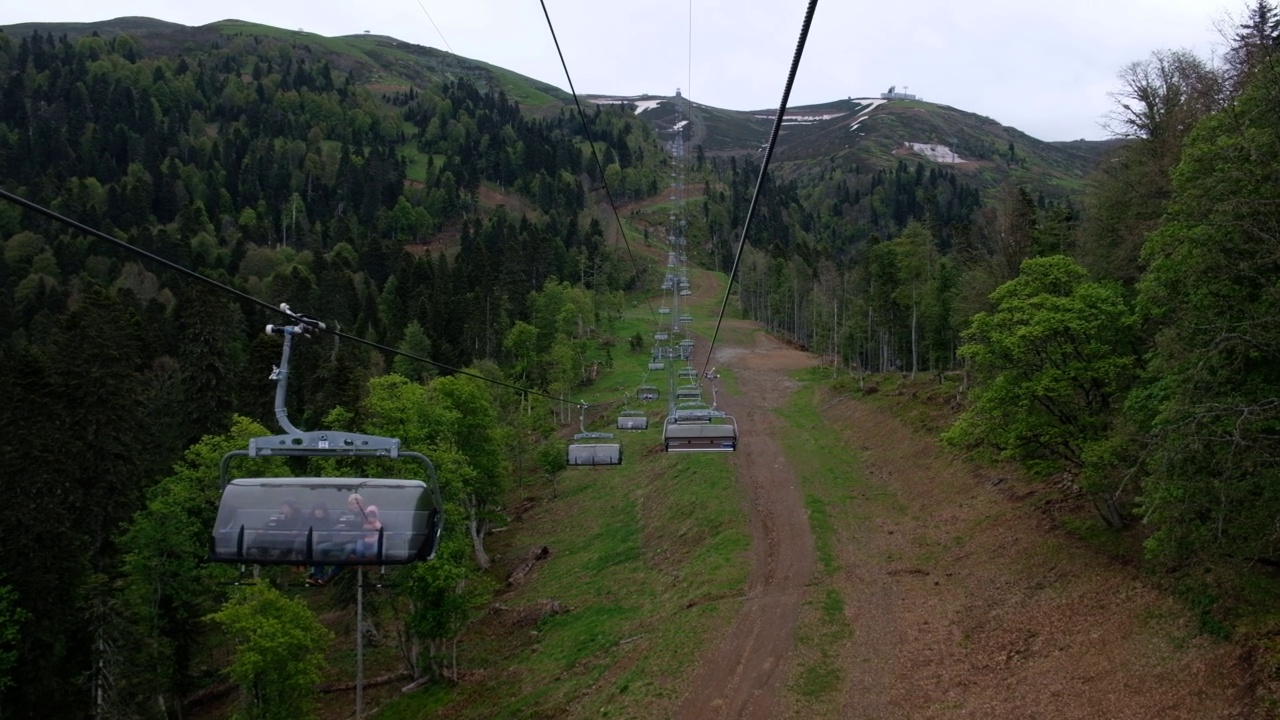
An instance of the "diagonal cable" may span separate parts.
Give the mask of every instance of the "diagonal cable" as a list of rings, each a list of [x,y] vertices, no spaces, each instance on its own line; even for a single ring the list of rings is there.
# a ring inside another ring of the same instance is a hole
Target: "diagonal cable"
[[[67,217],[55,211],[0,188],[0,199],[6,200],[37,214],[62,224],[211,286],[216,289],[229,293],[244,301],[296,320],[299,316],[284,311],[279,307],[170,260],[157,255]],[[520,392],[543,397],[555,401],[578,405],[583,403],[488,377],[383,345],[327,327],[322,330],[345,340],[417,361],[424,362],[448,372],[474,378]],[[620,402],[615,400],[595,405],[606,406]]]
[[[562,51],[544,0],[539,0],[541,5],[571,92],[586,137],[591,148],[592,155],[599,172],[602,184],[611,209],[616,221],[620,235],[632,263],[638,282],[642,274],[628,240],[618,211],[605,177],[605,171],[597,151],[580,101],[575,89]],[[645,302],[655,322],[659,322],[653,309],[650,299],[646,295]]]
[[[450,53],[454,53],[448,42],[421,0],[417,0],[420,7],[432,25]]]
[[[818,0],[809,1],[778,111],[772,127],[765,154],[735,255],[726,283],[725,292],[703,368],[704,374],[709,366],[714,348],[729,299],[736,272],[741,258],[750,226],[767,172],[785,114],[793,84],[797,73]]]

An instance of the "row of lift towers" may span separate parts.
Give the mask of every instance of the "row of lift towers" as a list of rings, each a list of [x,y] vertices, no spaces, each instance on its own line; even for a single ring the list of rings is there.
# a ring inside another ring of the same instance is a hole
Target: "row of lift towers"
[[[662,400],[664,384],[667,407],[662,429],[663,449],[668,452],[734,452],[738,443],[738,429],[735,419],[717,407],[713,372],[700,374],[694,365],[695,341],[686,333],[694,318],[683,307],[693,293],[688,278],[687,256],[685,178],[686,158],[684,136],[687,124],[678,104],[675,136],[670,144],[673,165],[667,233],[668,247],[666,269],[661,286],[661,300],[647,372],[633,395],[642,408],[624,408],[615,419],[618,431],[645,431],[649,429],[649,412],[642,407]],[[586,431],[584,403],[581,407],[581,432],[575,435],[567,450],[567,464],[573,466],[620,465],[623,458],[622,444],[613,433]],[[665,378],[665,383],[651,382],[650,377]],[[711,401],[704,395],[704,381]]]

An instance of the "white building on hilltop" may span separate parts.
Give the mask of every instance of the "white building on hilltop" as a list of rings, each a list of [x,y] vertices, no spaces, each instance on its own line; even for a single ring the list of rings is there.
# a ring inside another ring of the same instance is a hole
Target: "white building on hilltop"
[[[881,98],[887,100],[919,100],[920,98],[916,95],[903,92],[895,92],[897,86],[891,86],[888,91],[880,95]],[[904,85],[904,90],[907,89]]]

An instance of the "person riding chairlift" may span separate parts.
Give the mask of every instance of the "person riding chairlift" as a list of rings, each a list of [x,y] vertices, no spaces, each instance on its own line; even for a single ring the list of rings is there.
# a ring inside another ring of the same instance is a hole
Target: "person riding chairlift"
[[[361,525],[362,534],[355,541],[343,544],[343,555],[348,558],[369,559],[376,559],[377,555],[379,532],[382,527],[377,506],[364,504],[364,500],[359,494],[353,493],[348,498],[348,509],[338,518],[337,529],[341,530],[350,528],[358,519]],[[313,585],[326,585],[343,570],[341,565],[335,565],[327,573],[321,574],[314,571],[323,567],[317,565],[306,584]],[[332,550],[339,543],[325,543],[321,549]]]

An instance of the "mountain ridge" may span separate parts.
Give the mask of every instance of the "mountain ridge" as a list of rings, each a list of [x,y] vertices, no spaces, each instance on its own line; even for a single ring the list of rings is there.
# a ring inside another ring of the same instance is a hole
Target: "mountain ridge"
[[[778,174],[804,175],[821,165],[849,170],[868,166],[893,167],[901,160],[955,169],[986,190],[1010,183],[1029,186],[1052,198],[1081,194],[1085,178],[1120,141],[1042,141],[994,119],[949,106],[924,101],[851,96],[840,100],[788,107],[774,157]],[[300,30],[289,30],[230,18],[201,26],[188,26],[147,17],[130,16],[87,23],[24,23],[0,27],[15,36],[37,32],[78,38],[95,33],[107,36],[127,34],[154,48],[179,47],[185,41],[208,38],[209,33],[231,36],[251,34],[275,37],[322,50],[334,58],[339,69],[355,74],[355,82],[380,92],[392,92],[465,76],[482,87],[500,88],[532,114],[554,113],[570,103],[573,96],[552,84],[482,61],[380,35],[360,33],[328,37]],[[777,109],[732,110],[696,103],[680,96],[584,94],[580,97],[596,104],[627,104],[662,136],[672,140],[681,119],[690,121],[681,128],[687,150],[711,156],[761,153],[769,134]]]

